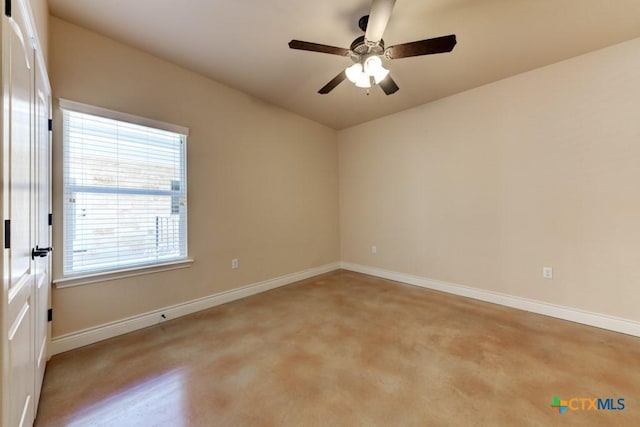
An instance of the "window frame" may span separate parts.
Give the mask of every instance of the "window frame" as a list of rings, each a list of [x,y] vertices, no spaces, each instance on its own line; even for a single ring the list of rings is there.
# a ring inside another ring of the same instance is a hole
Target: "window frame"
[[[64,118],[65,111],[76,112],[147,127],[182,135],[183,151],[183,172],[182,181],[184,185],[184,256],[176,258],[165,259],[142,264],[135,264],[82,272],[65,273],[64,263],[66,258],[63,249],[62,272],[62,278],[53,281],[56,287],[73,286],[133,276],[188,267],[193,263],[193,259],[189,258],[188,229],[188,215],[187,178],[188,172],[187,157],[187,144],[189,129],[185,127],[142,117],[68,100],[64,99],[58,99],[57,104]],[[62,220],[62,238],[64,243],[68,232],[66,228],[66,221]],[[62,165],[63,182],[66,178],[66,153]],[[60,135],[64,146],[66,143],[63,129]],[[66,187],[64,183],[61,191],[66,192]],[[63,219],[66,214],[63,207]],[[63,147],[63,152],[67,150]]]

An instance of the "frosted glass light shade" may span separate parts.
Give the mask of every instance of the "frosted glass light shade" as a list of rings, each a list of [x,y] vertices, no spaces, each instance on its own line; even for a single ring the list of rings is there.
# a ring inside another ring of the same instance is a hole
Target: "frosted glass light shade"
[[[374,75],[374,77],[375,83],[378,84],[383,80],[386,78],[389,73],[389,70],[382,68]]]
[[[363,71],[363,67],[361,63],[356,63],[346,69],[345,71],[347,78],[357,86],[363,88],[367,88],[371,87],[370,79],[368,75]]]
[[[369,88],[371,87],[370,76],[363,72],[360,76],[358,80],[355,84],[357,87],[364,88]]]
[[[365,60],[364,65],[364,72],[369,76],[374,77],[375,83],[378,84],[389,74],[389,70],[385,69],[382,65],[382,61],[379,56],[370,56]]]
[[[346,69],[345,72],[348,79],[353,83],[357,83],[363,71],[362,65],[360,63],[356,63]]]
[[[370,76],[374,76],[382,67],[382,63],[381,59],[377,56],[370,56],[365,60],[364,65],[364,71]]]

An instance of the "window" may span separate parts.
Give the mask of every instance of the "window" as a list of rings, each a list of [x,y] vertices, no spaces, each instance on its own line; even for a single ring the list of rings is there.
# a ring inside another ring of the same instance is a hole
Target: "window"
[[[63,116],[64,241],[63,274],[69,276],[107,272],[184,260],[187,256],[186,147],[188,129],[60,99]]]

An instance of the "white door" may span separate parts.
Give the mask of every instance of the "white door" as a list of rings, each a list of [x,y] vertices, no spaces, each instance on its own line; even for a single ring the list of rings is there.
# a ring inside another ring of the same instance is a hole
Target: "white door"
[[[34,181],[35,231],[35,247],[33,251],[35,290],[34,300],[35,314],[35,388],[34,413],[37,409],[47,358],[47,348],[49,333],[48,318],[51,265],[49,254],[51,250],[51,241],[49,215],[51,211],[50,198],[50,134],[49,130],[50,102],[50,90],[39,60],[36,61],[34,117],[35,121]]]
[[[32,269],[31,249],[34,236],[31,202],[33,197],[31,160],[33,151],[32,143],[33,87],[33,52],[26,33],[25,15],[21,2],[13,2],[11,17],[3,16],[3,89],[4,95],[3,146],[3,180],[4,248],[3,302],[4,319],[3,342],[5,362],[2,382],[9,394],[3,396],[3,413],[3,420],[9,426],[31,426],[34,418],[34,275]]]

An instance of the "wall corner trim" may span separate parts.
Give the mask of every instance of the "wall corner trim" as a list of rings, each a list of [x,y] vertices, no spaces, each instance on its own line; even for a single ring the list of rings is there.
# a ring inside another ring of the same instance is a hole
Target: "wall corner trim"
[[[347,262],[341,262],[340,265],[342,269],[361,273],[420,287],[501,305],[586,325],[634,336],[640,337],[640,322],[582,310],[570,307],[557,305],[510,295],[430,279]]]
[[[51,340],[50,355],[54,355],[94,343],[161,323],[165,321],[183,316],[270,290],[312,277],[339,269],[341,264],[337,262],[289,274],[242,287],[152,311],[90,328],[56,337]]]

